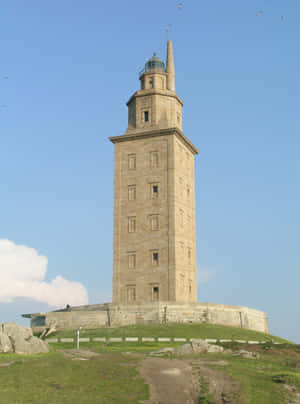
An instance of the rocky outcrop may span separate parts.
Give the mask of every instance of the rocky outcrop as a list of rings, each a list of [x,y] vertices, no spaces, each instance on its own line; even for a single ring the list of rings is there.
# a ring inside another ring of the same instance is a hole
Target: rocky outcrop
[[[232,353],[233,356],[239,356],[248,359],[260,359],[260,354],[256,352],[253,352],[244,350],[240,350]]]
[[[12,348],[12,344],[10,339],[7,334],[4,333],[0,324],[0,353],[6,353],[13,352]]]
[[[47,343],[34,336],[30,327],[24,327],[20,326],[15,323],[5,323],[0,325],[0,353],[7,353],[30,354],[45,353],[49,352],[49,348]]]
[[[193,353],[220,353],[224,352],[224,348],[220,346],[212,344],[209,343],[204,340],[200,339],[195,339],[190,342],[183,345],[177,348],[164,348],[153,352],[149,355],[154,356],[159,356],[169,354],[183,355],[187,355]]]

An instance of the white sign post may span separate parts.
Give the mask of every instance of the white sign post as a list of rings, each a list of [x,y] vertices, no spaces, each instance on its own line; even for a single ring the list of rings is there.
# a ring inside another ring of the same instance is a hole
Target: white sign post
[[[77,350],[79,350],[80,342],[80,328],[82,327],[78,328],[77,329]]]

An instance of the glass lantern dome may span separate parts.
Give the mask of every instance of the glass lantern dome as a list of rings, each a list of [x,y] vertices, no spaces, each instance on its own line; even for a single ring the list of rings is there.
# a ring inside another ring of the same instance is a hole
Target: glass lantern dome
[[[159,70],[163,72],[165,72],[165,65],[163,61],[154,53],[152,57],[146,62],[145,67],[140,73],[140,76],[149,71],[154,70]]]

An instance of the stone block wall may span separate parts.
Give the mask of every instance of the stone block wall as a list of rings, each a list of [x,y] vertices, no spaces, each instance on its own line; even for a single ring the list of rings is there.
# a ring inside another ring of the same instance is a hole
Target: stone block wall
[[[268,323],[266,314],[262,311],[240,306],[221,305],[208,303],[188,303],[184,304],[165,302],[153,302],[155,303],[130,305],[118,305],[110,304],[78,307],[72,308],[68,311],[59,311],[36,315],[39,319],[44,316],[45,320],[45,328],[55,324],[58,330],[67,329],[74,329],[80,327],[88,329],[107,327],[111,326],[115,327],[127,325],[159,323],[207,323],[232,326],[268,333]],[[30,322],[34,332],[40,331],[40,324],[36,324],[34,316]]]

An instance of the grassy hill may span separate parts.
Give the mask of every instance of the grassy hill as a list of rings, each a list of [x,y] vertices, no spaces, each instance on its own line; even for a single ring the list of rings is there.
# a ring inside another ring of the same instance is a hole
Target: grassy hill
[[[103,328],[86,330],[86,329],[81,330],[80,335],[82,337],[134,337],[166,337],[215,339],[232,339],[260,341],[271,341],[283,343],[288,343],[289,341],[272,335],[245,329],[235,327],[209,324],[173,324],[168,324],[134,325],[114,328]],[[53,333],[50,337],[54,336],[60,338],[76,336],[76,330],[66,330]]]
[[[164,357],[158,358],[154,376],[169,377],[171,381],[169,385],[172,390],[177,379],[172,372],[182,364],[183,372],[180,377],[181,382],[186,369],[191,368],[190,376],[200,381],[198,385],[192,384],[196,390],[198,404],[217,404],[221,403],[240,404],[275,404],[300,403],[300,347],[281,338],[238,328],[205,324],[198,325],[190,324],[174,324],[162,325],[154,324],[123,327],[110,329],[82,330],[80,336],[99,337],[123,337],[130,336],[203,338],[222,339],[237,339],[281,342],[282,346],[269,343],[262,345],[251,345],[223,344],[232,350],[225,353],[209,354],[193,354],[167,361]],[[0,383],[1,389],[0,404],[30,403],[65,404],[99,403],[138,404],[150,399],[149,383],[140,371],[141,367],[153,360],[147,353],[160,347],[174,345],[176,343],[130,343],[108,344],[96,342],[81,343],[81,351],[74,350],[74,343],[65,344],[59,343],[50,345],[52,351],[47,354],[27,356],[12,354],[0,354]],[[234,351],[242,349],[261,355],[257,360],[234,355]],[[57,337],[75,337],[75,329],[56,333]],[[171,368],[167,374],[163,373],[161,365],[168,363]]]

